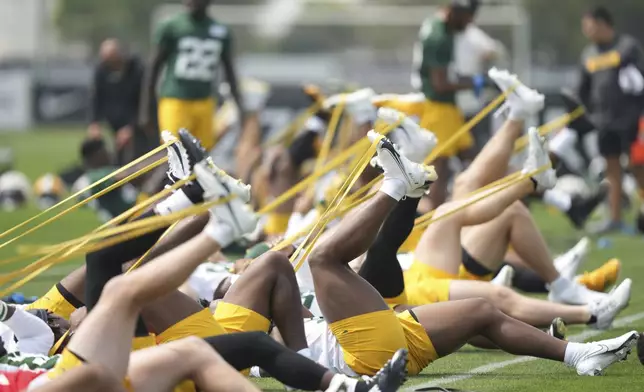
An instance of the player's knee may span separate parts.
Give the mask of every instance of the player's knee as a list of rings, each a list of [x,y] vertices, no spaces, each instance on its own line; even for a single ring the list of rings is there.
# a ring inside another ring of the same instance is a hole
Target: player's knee
[[[78,369],[86,374],[84,374],[87,381],[91,380],[92,385],[94,385],[94,391],[99,392],[105,392],[122,391],[122,384],[108,369],[96,364],[88,364]]]
[[[210,361],[220,361],[221,359],[220,355],[203,339],[195,336],[190,336],[180,340],[180,346],[182,351],[184,351],[182,357],[193,359],[195,363],[200,364]]]
[[[319,268],[323,266],[327,263],[332,260],[337,259],[335,255],[333,254],[333,250],[325,246],[316,246],[310,254],[308,258],[308,262],[311,269]]]
[[[530,216],[530,212],[526,205],[520,201],[514,201],[507,209],[507,211],[511,214],[516,217],[525,217]]]
[[[486,322],[496,316],[499,311],[488,299],[482,298],[473,298],[468,301],[469,310],[466,314],[472,315],[480,322]]]
[[[136,285],[133,285],[127,277],[123,275],[112,278],[103,288],[99,303],[107,301],[110,303],[110,307],[117,303],[119,306],[130,305],[135,305],[137,302],[136,293],[137,295]]]
[[[511,312],[515,309],[517,301],[517,294],[509,288],[501,286],[494,286],[492,293],[492,303],[503,310],[505,312]]]
[[[263,255],[259,259],[255,261],[258,265],[265,273],[270,274],[279,274],[287,272],[292,272],[293,268],[288,257],[283,253],[275,251],[269,251]]]

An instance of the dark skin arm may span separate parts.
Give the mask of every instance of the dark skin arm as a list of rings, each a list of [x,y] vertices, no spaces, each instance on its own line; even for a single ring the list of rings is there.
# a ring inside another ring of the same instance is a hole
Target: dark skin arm
[[[455,92],[463,90],[473,89],[474,85],[471,78],[459,78],[459,81],[455,83],[450,82],[448,77],[448,73],[446,68],[432,68],[430,71],[430,79],[433,88],[437,93],[441,94]]]
[[[151,120],[151,113],[152,105],[155,100],[156,88],[161,71],[167,60],[170,53],[168,49],[162,46],[158,46],[151,57],[150,64],[144,76],[142,90],[141,88],[142,94],[140,104],[140,115],[139,122],[146,130],[150,130]]]
[[[222,52],[221,59],[227,81],[230,87],[230,92],[239,110],[241,118],[240,117],[240,122],[243,126],[245,119],[245,108],[242,96],[240,92],[236,70],[234,63],[233,54],[232,42],[229,41],[225,46]]]

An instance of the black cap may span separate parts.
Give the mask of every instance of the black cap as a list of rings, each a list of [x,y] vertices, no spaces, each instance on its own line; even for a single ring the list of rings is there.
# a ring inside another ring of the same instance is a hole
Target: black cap
[[[101,139],[86,139],[81,146],[81,155],[83,159],[87,159],[105,147],[105,142]]]
[[[473,15],[477,11],[480,5],[481,0],[450,0],[450,6],[453,8],[457,9],[471,12]]]

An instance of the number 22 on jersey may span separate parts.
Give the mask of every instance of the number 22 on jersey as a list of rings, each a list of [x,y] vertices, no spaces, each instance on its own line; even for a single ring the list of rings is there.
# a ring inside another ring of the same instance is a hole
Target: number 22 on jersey
[[[178,45],[179,52],[175,66],[175,74],[178,78],[197,81],[213,81],[217,67],[219,62],[223,46],[221,40],[211,39],[203,39],[195,37],[184,37],[179,40]]]

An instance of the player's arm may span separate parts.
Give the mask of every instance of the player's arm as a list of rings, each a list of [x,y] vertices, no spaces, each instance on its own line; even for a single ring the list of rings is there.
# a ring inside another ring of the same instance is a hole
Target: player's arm
[[[140,109],[139,122],[145,127],[149,127],[151,120],[151,116],[152,106],[155,101],[156,88],[160,74],[171,52],[172,36],[169,25],[163,25],[160,29],[156,40],[157,42],[150,60],[147,70],[143,79],[142,94],[140,102]]]
[[[223,46],[221,58],[227,81],[230,87],[230,92],[239,110],[242,122],[243,123],[245,116],[245,107],[239,87],[235,64],[234,63],[234,51],[232,45],[232,38],[229,34]]]
[[[587,109],[591,107],[589,105],[590,101],[591,81],[592,81],[591,77],[585,65],[585,56],[582,56],[579,83],[576,89],[577,96]]]
[[[430,39],[425,41],[424,46],[424,57],[428,63],[429,67],[429,79],[434,91],[440,94],[455,92],[463,90],[473,89],[475,84],[472,78],[462,77],[457,81],[453,82],[449,80],[448,71],[448,67],[451,60],[451,53],[446,43],[440,42],[436,42]]]

